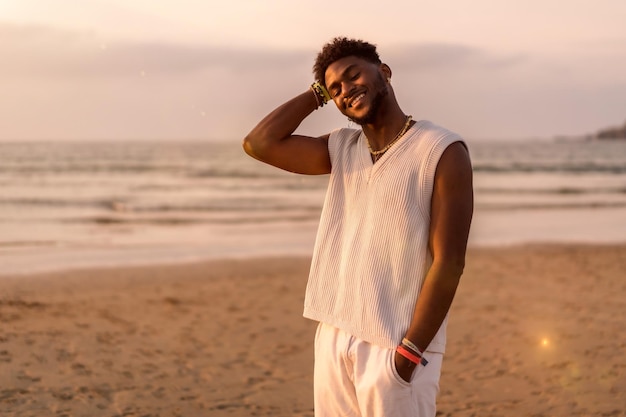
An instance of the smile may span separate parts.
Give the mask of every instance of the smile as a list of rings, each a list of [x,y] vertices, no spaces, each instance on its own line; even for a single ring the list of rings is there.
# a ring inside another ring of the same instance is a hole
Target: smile
[[[347,108],[353,107],[359,104],[365,96],[365,93],[361,93],[349,101]]]

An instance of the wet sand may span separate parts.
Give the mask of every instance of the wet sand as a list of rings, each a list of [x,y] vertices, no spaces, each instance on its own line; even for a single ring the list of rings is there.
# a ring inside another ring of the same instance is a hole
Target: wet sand
[[[312,342],[316,324],[301,317],[303,297],[309,263],[308,257],[217,261],[187,265],[94,269],[0,278],[0,416],[312,416]],[[626,416],[626,246],[535,245],[470,250],[467,266],[451,312],[438,407],[440,416]]]

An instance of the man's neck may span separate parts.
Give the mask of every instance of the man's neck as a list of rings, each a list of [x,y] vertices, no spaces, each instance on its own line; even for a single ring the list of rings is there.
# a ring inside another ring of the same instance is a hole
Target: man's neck
[[[387,110],[380,110],[375,120],[371,123],[366,124],[362,126],[363,132],[367,136],[369,143],[373,150],[378,150],[383,148],[389,143],[395,139],[398,134],[402,129],[407,121],[407,117],[397,104],[396,104]]]

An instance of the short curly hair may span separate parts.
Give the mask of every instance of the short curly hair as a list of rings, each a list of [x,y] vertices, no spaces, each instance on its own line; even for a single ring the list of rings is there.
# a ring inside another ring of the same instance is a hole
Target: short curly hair
[[[343,37],[336,37],[325,45],[317,55],[313,68],[314,78],[325,86],[325,73],[328,67],[334,62],[340,59],[350,56],[355,56],[376,64],[382,63],[376,49],[376,45],[360,40]]]

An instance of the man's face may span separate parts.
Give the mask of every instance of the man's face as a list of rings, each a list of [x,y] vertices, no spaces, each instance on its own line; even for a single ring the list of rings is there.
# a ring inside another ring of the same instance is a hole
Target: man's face
[[[387,84],[378,65],[357,57],[351,56],[333,62],[327,69],[325,73],[325,79],[327,88],[339,111],[355,122],[361,125],[372,123],[375,119],[380,107],[388,93]]]

